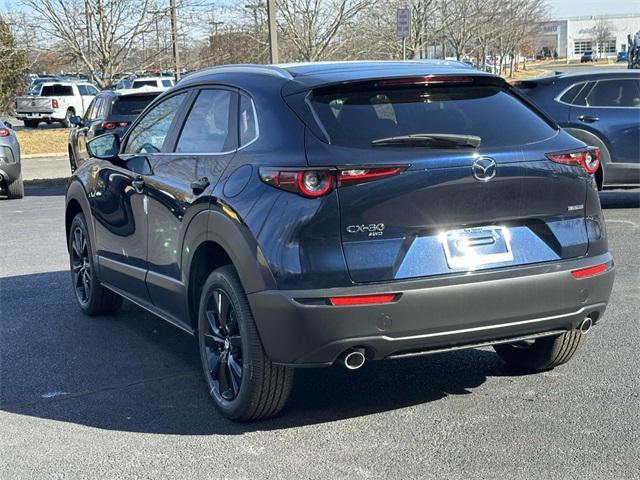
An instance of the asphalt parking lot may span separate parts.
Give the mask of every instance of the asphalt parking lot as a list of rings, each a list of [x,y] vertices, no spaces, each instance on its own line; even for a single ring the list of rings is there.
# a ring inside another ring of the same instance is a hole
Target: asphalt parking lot
[[[519,375],[508,369],[490,349],[448,353],[409,360],[372,363],[354,374],[338,368],[298,371],[293,395],[285,413],[274,420],[240,425],[223,419],[214,411],[201,375],[194,339],[129,303],[115,316],[91,319],[83,316],[75,306],[67,268],[63,215],[64,201],[62,189],[30,188],[24,200],[0,201],[0,217],[4,226],[0,254],[0,479],[97,478],[359,479],[378,478],[415,479],[420,478],[625,479],[640,477],[640,191],[607,191],[601,196],[617,272],[611,303],[602,323],[591,331],[586,346],[572,363],[539,375]]]

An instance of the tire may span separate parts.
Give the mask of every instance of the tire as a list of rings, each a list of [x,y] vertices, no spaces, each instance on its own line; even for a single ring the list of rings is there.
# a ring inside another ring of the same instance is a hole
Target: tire
[[[69,233],[68,247],[70,256],[70,265],[72,285],[78,305],[85,315],[92,316],[111,314],[117,311],[121,306],[123,301],[122,297],[102,286],[99,282],[92,255],[92,247],[84,214],[79,212],[72,221]]]
[[[61,122],[64,128],[71,128],[72,124],[71,125],[70,118],[75,114],[72,109],[68,109],[65,114],[65,117]]]
[[[24,194],[24,187],[22,175],[21,174],[18,178],[7,185],[8,199],[18,199],[23,198]]]
[[[218,410],[227,418],[241,421],[262,419],[274,416],[282,410],[290,394],[293,382],[293,369],[272,364],[265,354],[243,287],[233,266],[224,266],[211,273],[203,287],[199,305],[198,324],[198,342],[202,366],[209,392]]]
[[[24,120],[24,126],[27,128],[38,128],[38,126],[40,122],[36,120]]]
[[[515,344],[506,344],[494,345],[494,349],[501,358],[507,363],[521,370],[537,372],[552,369],[569,361],[575,354],[584,340],[584,334],[577,330],[572,330],[558,336],[540,338],[528,343],[524,342],[519,342]]]

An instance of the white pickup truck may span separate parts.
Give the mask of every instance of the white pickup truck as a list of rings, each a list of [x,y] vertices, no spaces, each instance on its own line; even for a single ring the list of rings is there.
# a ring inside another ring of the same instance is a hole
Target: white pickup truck
[[[89,83],[56,81],[42,83],[37,90],[27,95],[16,98],[16,118],[23,120],[26,127],[35,129],[42,120],[48,123],[59,122],[68,128],[71,126],[70,119],[73,115],[83,116],[90,103],[99,92],[95,86]]]

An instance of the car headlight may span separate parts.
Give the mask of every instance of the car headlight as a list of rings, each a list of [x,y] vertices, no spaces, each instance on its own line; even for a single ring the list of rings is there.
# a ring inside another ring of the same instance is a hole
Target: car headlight
[[[8,164],[15,163],[16,161],[12,151],[9,147],[3,146],[1,147],[0,148],[0,163]]]

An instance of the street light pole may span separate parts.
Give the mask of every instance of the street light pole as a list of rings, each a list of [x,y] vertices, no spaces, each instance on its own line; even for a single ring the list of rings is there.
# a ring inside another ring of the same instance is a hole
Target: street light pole
[[[170,0],[170,13],[171,27],[172,45],[172,49],[174,65],[174,72],[175,80],[177,83],[180,79],[179,64],[179,56],[177,40],[177,28],[176,11],[175,0]]]
[[[270,61],[273,65],[279,63],[278,50],[277,32],[276,13],[276,4],[275,0],[267,0],[268,16],[269,35],[270,55]]]

